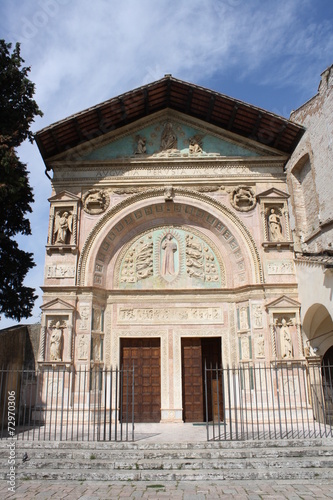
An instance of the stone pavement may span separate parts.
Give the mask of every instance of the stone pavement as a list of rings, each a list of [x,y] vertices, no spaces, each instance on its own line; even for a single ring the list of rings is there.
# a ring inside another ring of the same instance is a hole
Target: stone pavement
[[[333,476],[331,481],[310,481],[306,480],[292,481],[283,480],[277,481],[235,481],[231,482],[221,481],[191,481],[178,483],[170,481],[162,483],[146,482],[119,482],[83,481],[79,482],[73,481],[17,481],[15,493],[7,492],[7,481],[0,481],[0,499],[5,500],[27,500],[34,499],[38,500],[59,499],[81,500],[150,499],[195,500],[235,499],[264,500],[293,500],[300,499],[304,500],[333,498]]]

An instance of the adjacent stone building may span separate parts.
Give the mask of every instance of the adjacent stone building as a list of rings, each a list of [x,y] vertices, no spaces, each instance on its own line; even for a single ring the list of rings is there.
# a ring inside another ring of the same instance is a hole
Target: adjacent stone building
[[[305,362],[306,356],[317,357],[307,343],[329,325],[325,323],[315,328],[312,319],[326,307],[327,321],[333,317],[331,307],[332,279],[327,262],[319,253],[330,248],[332,201],[324,202],[317,192],[328,188],[323,157],[313,164],[322,177],[318,184],[311,180],[312,156],[315,147],[321,148],[320,142],[312,144],[312,135],[306,119],[305,107],[313,106],[318,114],[317,126],[323,127],[320,107],[333,105],[328,90],[323,87],[313,101],[293,114],[291,121],[237,100],[166,75],[160,80],[109,100],[41,130],[36,137],[52,186],[48,239],[46,254],[39,366],[61,368],[135,366],[137,421],[188,422],[204,420],[203,372],[205,363],[221,366]],[[298,282],[307,282],[309,272],[315,273],[318,284],[324,279],[319,304],[313,312],[308,330],[302,302],[311,313],[310,291],[299,291]],[[310,198],[320,209],[321,219],[316,218],[309,207]],[[322,356],[333,341],[326,341],[318,344]],[[298,237],[295,262],[293,230]],[[327,85],[331,77],[329,71],[322,85]],[[315,252],[314,262],[307,255]],[[327,153],[332,146],[327,138]]]
[[[333,364],[333,302],[332,298],[333,284],[333,199],[332,195],[333,177],[333,73],[333,65],[323,72],[317,94],[297,110],[291,113],[291,120],[304,126],[306,130],[297,147],[287,164],[287,183],[290,196],[290,209],[291,225],[295,241],[295,262],[297,278],[299,286],[299,297],[301,304],[301,318],[303,333],[308,349],[315,350],[318,355]]]

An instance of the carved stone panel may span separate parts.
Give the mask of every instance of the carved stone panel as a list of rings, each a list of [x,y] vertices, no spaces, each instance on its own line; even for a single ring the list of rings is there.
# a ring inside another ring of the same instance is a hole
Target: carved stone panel
[[[194,230],[190,231],[180,227],[163,227],[145,233],[124,249],[117,264],[118,270],[117,275],[119,288],[164,288],[170,286],[176,287],[207,288],[225,286],[225,272],[224,265],[213,243],[208,241],[206,237]]]

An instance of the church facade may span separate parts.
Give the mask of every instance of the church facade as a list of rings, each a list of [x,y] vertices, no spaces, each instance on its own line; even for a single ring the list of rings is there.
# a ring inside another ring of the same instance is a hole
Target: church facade
[[[203,379],[204,366],[266,366],[278,362],[288,366],[316,356],[309,348],[301,324],[301,305],[294,256],[294,242],[290,220],[290,201],[285,168],[305,131],[303,126],[242,102],[166,75],[161,80],[134,90],[56,123],[38,132],[36,138],[52,184],[43,294],[41,339],[38,362],[40,367],[65,368],[135,366],[136,420],[146,422],[199,422],[204,420],[204,400]]]

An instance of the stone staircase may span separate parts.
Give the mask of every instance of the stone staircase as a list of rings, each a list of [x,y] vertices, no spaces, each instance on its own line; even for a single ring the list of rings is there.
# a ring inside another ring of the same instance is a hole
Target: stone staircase
[[[318,480],[333,478],[333,439],[311,439],[304,440],[238,441],[183,443],[111,442],[56,442],[16,441],[16,479],[21,480],[27,479],[44,480],[63,480],[140,481],[245,480],[309,479]],[[7,480],[9,449],[4,439],[0,444],[0,479]],[[28,453],[28,460],[22,463],[23,453]]]

